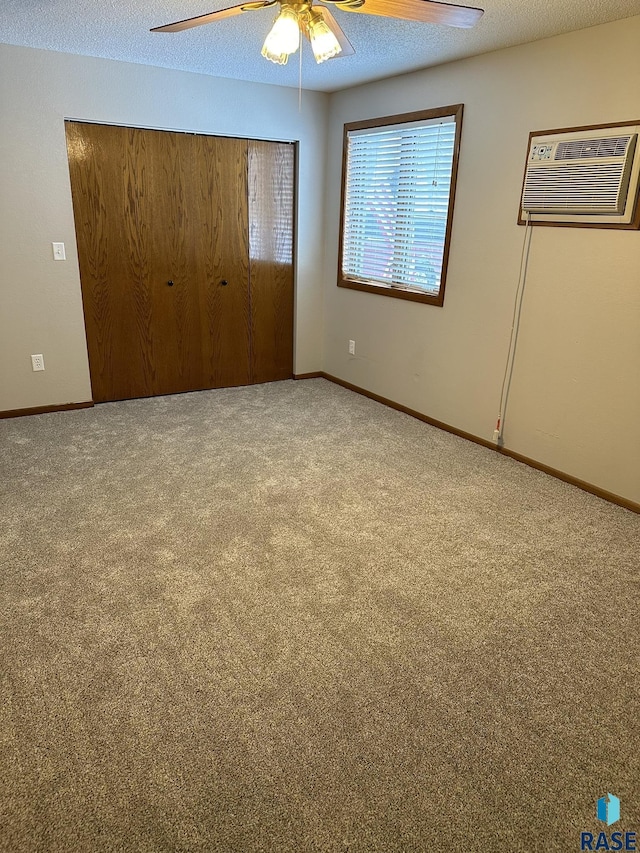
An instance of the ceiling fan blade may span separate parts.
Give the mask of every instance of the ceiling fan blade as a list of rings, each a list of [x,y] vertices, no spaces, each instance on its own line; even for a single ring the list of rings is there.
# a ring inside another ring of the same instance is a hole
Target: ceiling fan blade
[[[338,58],[355,54],[355,50],[342,29],[328,8],[318,5],[314,5],[313,10],[321,15],[323,19],[339,43],[342,51],[333,58]]]
[[[278,0],[256,0],[256,2],[244,3],[207,14],[187,19],[159,27],[152,28],[150,32],[177,32],[240,14],[246,11],[252,11],[274,5]]]
[[[461,6],[429,0],[365,0],[361,2],[357,0],[331,0],[337,7],[347,11],[428,23],[443,24],[456,27],[467,28],[474,26],[483,14],[484,10],[475,7]]]

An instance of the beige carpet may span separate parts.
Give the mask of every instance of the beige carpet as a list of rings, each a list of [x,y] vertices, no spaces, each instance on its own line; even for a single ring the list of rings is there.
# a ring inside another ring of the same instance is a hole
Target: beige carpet
[[[0,850],[13,852],[212,851],[223,853],[399,853],[403,851],[579,851],[581,830],[607,830],[596,819],[596,799],[609,791],[621,798],[622,819],[613,829],[640,830],[639,611],[640,517],[320,379],[117,403],[80,411],[0,421],[0,687]]]

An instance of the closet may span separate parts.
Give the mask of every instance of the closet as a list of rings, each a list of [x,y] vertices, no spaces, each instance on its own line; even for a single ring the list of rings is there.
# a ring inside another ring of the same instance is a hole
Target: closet
[[[97,402],[288,379],[293,372],[293,337],[295,144],[131,128],[69,121],[65,125],[93,398]]]

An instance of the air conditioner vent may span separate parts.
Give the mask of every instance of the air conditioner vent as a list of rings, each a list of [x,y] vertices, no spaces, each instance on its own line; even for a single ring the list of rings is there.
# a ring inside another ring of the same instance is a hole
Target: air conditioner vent
[[[555,160],[565,160],[590,158],[614,157],[625,156],[631,136],[618,136],[595,139],[577,139],[558,143]]]
[[[585,166],[581,164],[569,164],[561,170],[553,166],[542,166],[528,171],[526,179],[523,200],[523,208],[530,210],[551,210],[580,212],[596,211],[612,213],[621,213],[624,209],[626,194],[621,193],[621,187],[627,189],[620,183],[623,177],[624,163],[608,163],[595,166]]]

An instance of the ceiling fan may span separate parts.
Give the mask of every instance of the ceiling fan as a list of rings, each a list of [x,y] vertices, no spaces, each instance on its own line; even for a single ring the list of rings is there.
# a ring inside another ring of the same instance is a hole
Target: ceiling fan
[[[177,32],[247,12],[279,5],[280,10],[262,48],[262,56],[278,64],[285,64],[289,56],[299,48],[301,34],[309,39],[317,64],[333,57],[350,55],[355,52],[347,37],[327,6],[318,4],[311,0],[255,0],[162,26],[153,28],[151,32]],[[483,9],[428,0],[322,0],[327,4],[346,11],[427,23],[435,23],[464,28],[472,27],[482,17]]]

